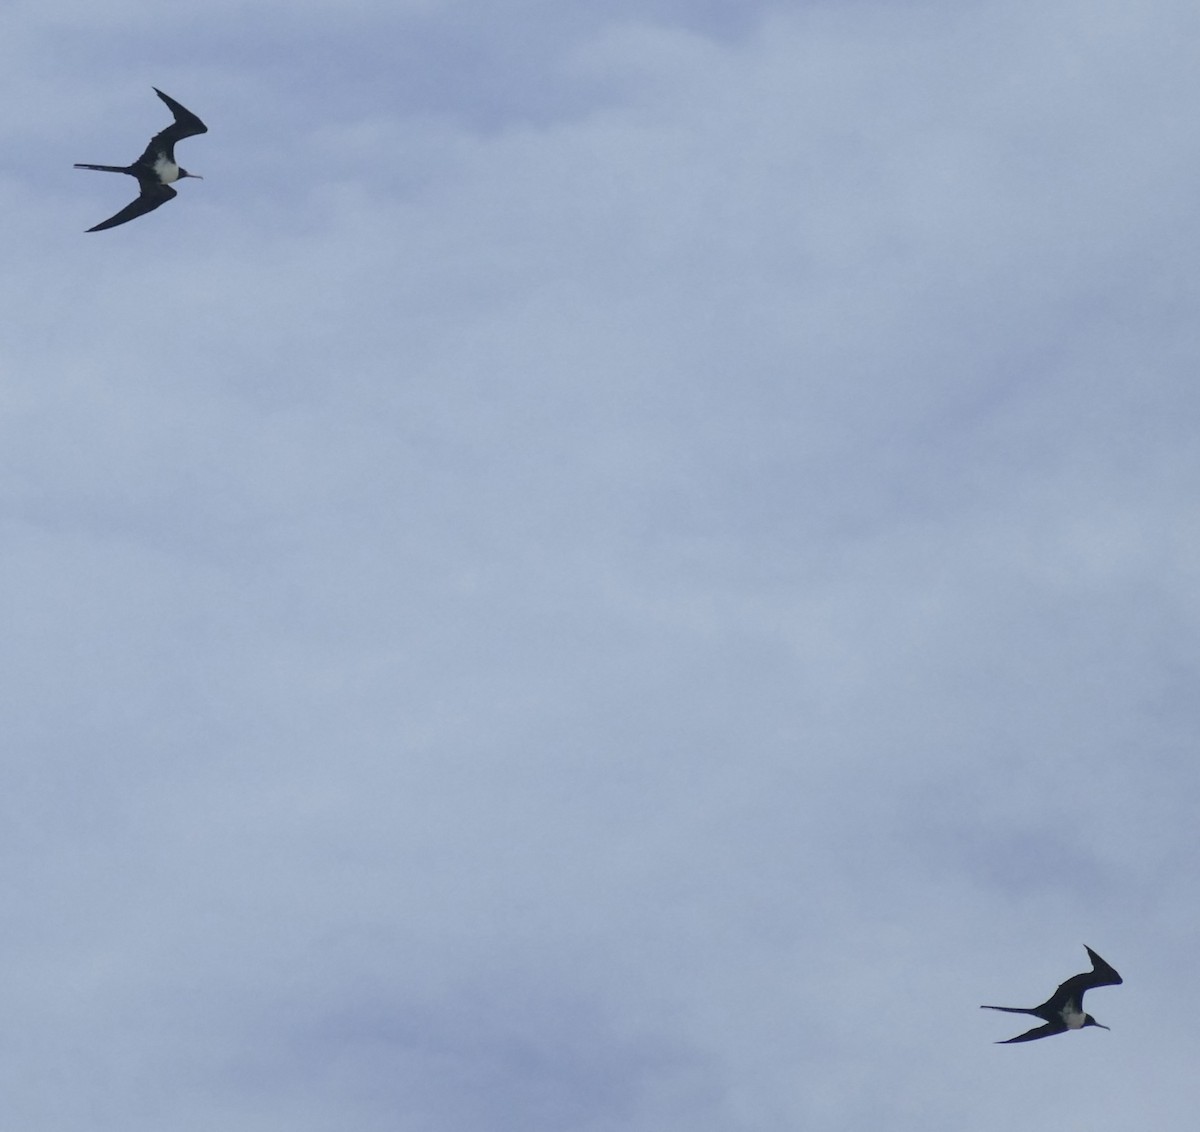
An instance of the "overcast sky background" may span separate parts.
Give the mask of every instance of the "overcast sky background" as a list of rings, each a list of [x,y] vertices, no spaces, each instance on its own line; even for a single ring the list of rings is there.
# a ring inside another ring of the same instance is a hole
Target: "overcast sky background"
[[[1200,910],[1200,395],[1199,12],[1193,2],[769,3],[750,0],[325,0],[289,3],[9,0],[0,16],[0,698],[0,956],[0,1127],[41,1132],[695,1132],[1195,1128]],[[170,120],[155,84],[209,124],[176,155],[198,174],[168,206],[116,230],[84,234],[134,196],[133,179],[71,169],[74,162],[128,163]],[[1085,942],[1120,969],[1126,985],[1089,993],[1087,1008],[1111,1027],[1025,1045],[994,1046],[1028,1026],[978,1004],[1034,1005],[1086,964]]]

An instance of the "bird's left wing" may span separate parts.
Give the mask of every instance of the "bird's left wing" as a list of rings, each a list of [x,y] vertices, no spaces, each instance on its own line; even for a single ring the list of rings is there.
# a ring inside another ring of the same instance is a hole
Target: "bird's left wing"
[[[127,222],[157,208],[177,195],[175,190],[167,185],[158,185],[144,192],[119,212],[105,221],[87,230],[89,233],[111,228]]]
[[[1057,1023],[1046,1023],[1046,1024],[1032,1029],[1016,1037],[994,1044],[1009,1044],[1025,1042],[1054,1035],[1063,1031],[1064,1026]]]

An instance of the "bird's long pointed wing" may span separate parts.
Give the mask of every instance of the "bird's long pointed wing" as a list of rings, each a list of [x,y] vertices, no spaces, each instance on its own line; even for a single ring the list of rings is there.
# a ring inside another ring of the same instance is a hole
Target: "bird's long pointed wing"
[[[177,195],[175,190],[167,185],[158,185],[145,192],[116,214],[103,222],[87,230],[89,233],[111,228],[129,221],[157,208]]]
[[[1085,945],[1093,964],[1093,970],[1073,976],[1059,985],[1054,994],[1044,1005],[1058,1011],[1069,1001],[1073,1001],[1081,1010],[1083,993],[1091,988],[1108,985],[1118,985],[1124,982],[1117,971],[1097,954]]]
[[[1093,964],[1093,972],[1087,976],[1089,980],[1088,986],[1094,987],[1108,985],[1122,985],[1123,979],[1115,969],[1089,947],[1084,945]]]
[[[139,160],[144,163],[153,164],[159,154],[165,153],[174,161],[173,147],[179,140],[207,132],[207,127],[198,117],[172,98],[156,88],[152,89],[171,110],[175,119],[174,123],[158,133],[152,138]]]
[[[1032,1029],[1018,1036],[994,1044],[1012,1044],[1035,1040],[1053,1035],[1065,1031],[1065,1026],[1059,1023],[1046,1023],[1046,1024]]]

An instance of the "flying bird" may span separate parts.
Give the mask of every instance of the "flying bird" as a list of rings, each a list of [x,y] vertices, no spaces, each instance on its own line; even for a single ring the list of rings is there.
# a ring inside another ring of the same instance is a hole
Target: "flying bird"
[[[75,168],[124,173],[134,176],[139,181],[140,195],[123,209],[108,219],[86,231],[94,232],[114,227],[154,210],[177,195],[171,184],[185,177],[202,178],[183,169],[175,162],[174,147],[179,140],[207,132],[207,127],[198,117],[157,88],[153,88],[158,97],[172,110],[175,122],[154,136],[140,157],[129,166],[117,166],[75,163]]]
[[[1048,1000],[1035,1008],[1015,1008],[995,1006],[984,1006],[980,1008],[1016,1013],[1028,1014],[1041,1018],[1045,1023],[1018,1036],[995,1044],[1009,1044],[1030,1041],[1089,1026],[1110,1029],[1096,1021],[1091,1015],[1083,1012],[1082,1005],[1084,993],[1091,988],[1109,985],[1120,985],[1123,981],[1117,971],[1090,948],[1085,946],[1093,965],[1092,971],[1076,975],[1063,982]]]

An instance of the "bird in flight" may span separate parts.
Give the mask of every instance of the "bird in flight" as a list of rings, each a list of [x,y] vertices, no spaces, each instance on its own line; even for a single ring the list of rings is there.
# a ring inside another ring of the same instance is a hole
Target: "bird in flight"
[[[129,166],[117,166],[75,163],[75,168],[124,173],[134,176],[139,181],[140,195],[115,215],[87,230],[94,232],[114,227],[154,210],[177,195],[170,184],[185,177],[202,178],[183,169],[175,162],[174,145],[182,139],[207,132],[207,127],[197,116],[158,89],[153,87],[158,97],[172,110],[175,122],[154,136],[140,157]]]
[[[1089,1026],[1110,1029],[1096,1021],[1091,1015],[1083,1012],[1082,1005],[1084,993],[1091,988],[1109,985],[1120,985],[1123,981],[1117,971],[1090,948],[1084,945],[1093,964],[1092,971],[1076,975],[1063,982],[1049,999],[1035,1008],[1015,1008],[996,1006],[984,1006],[980,1008],[1032,1015],[1043,1020],[1045,1024],[998,1044],[1009,1044],[1030,1041]]]

